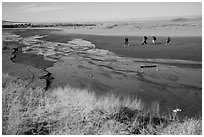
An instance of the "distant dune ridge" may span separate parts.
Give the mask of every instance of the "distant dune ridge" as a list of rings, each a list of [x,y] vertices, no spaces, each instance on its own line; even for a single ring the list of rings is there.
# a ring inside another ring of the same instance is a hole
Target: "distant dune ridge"
[[[10,24],[8,25],[13,24],[19,24],[17,23],[22,24],[24,23],[25,24],[30,22],[22,22],[10,21],[2,20],[2,25]]]
[[[188,17],[164,17],[152,18],[136,19],[130,19],[114,21],[106,21],[100,22],[100,21],[94,23],[100,23],[106,22],[108,23],[115,22],[135,22],[150,21],[202,21],[202,16],[190,16]],[[3,20],[2,19],[2,24],[11,23],[33,23],[31,22],[19,21]],[[62,22],[65,23],[74,23],[72,22]],[[93,23],[95,22],[86,22],[89,23]],[[52,23],[56,23],[54,22],[49,22]],[[82,21],[81,23],[83,23]],[[84,23],[86,23],[85,21]]]
[[[172,19],[172,21],[179,22],[192,21],[202,21],[202,17],[198,17],[194,18],[178,18]]]
[[[160,36],[202,36],[202,17],[196,17],[198,16],[194,17],[178,17],[176,18],[170,17],[151,19],[142,19],[126,21],[122,21],[92,22],[81,22],[77,23],[73,22],[61,23],[34,23],[22,22],[8,21],[2,20],[2,24],[4,28],[13,27],[9,25],[15,25],[15,27],[33,27],[52,28],[56,28],[69,32],[67,33],[89,34],[110,35],[127,35],[125,36],[134,35],[141,36],[146,35],[153,36],[151,35]],[[17,26],[16,24],[28,24],[26,25],[21,25]]]

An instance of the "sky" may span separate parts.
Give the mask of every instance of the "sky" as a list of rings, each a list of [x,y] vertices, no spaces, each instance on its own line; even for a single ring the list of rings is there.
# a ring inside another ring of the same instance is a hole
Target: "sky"
[[[79,2],[75,3],[71,2],[35,2],[3,2],[2,7],[2,19],[5,20],[13,21],[36,22],[63,22],[98,21],[108,21],[127,20],[148,18],[163,17],[181,17],[197,15],[202,15],[202,2],[171,2],[173,3],[165,2],[143,2],[145,3],[139,2],[101,2],[92,3],[88,2],[83,2],[85,3]]]

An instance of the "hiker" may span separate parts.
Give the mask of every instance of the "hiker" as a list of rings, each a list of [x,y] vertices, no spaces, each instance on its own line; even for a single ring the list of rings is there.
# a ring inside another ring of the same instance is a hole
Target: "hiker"
[[[129,46],[128,39],[129,38],[125,38],[124,46]]]
[[[167,37],[166,42],[165,46],[166,45],[169,45],[170,39],[170,37]]]
[[[153,41],[152,39],[153,44],[156,44],[156,37],[154,36],[152,37]]]
[[[145,36],[143,37],[143,41],[142,45],[147,44],[147,37]]]

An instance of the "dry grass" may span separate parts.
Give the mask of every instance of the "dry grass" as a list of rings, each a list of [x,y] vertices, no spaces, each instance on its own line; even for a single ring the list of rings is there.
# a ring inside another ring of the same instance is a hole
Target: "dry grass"
[[[165,128],[160,134],[169,135],[169,134],[174,135],[201,135],[202,133],[202,121],[201,117],[200,119],[190,118],[192,119],[186,119],[184,122],[180,123],[176,122],[172,123]]]
[[[96,97],[94,93],[86,90],[71,88],[68,86],[65,88],[59,88],[52,91],[48,91],[46,92],[38,88],[31,88],[25,87],[27,81],[22,81],[3,74],[2,87],[3,85],[2,100],[2,109],[3,115],[2,128],[3,134],[7,134],[12,135],[21,134],[41,134],[60,135],[73,134],[81,135],[92,134],[144,134],[201,134],[202,130],[201,123],[202,119],[191,119],[187,120],[182,123],[176,122],[171,122],[167,119],[162,118],[158,116],[159,107],[157,102],[152,105],[151,115],[143,111],[143,105],[140,99],[129,100],[131,98],[122,98],[108,94],[101,97]]]

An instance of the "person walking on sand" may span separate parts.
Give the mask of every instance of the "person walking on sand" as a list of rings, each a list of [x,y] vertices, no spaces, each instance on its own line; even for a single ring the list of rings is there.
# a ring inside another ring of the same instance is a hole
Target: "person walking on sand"
[[[169,45],[170,39],[170,37],[167,37],[166,42],[165,46],[166,45]]]
[[[151,38],[153,39],[152,42],[154,44],[156,44],[156,37],[154,36]]]
[[[128,38],[125,38],[124,46],[129,46]]]
[[[143,41],[142,45],[147,44],[147,36],[145,36],[143,37]]]

